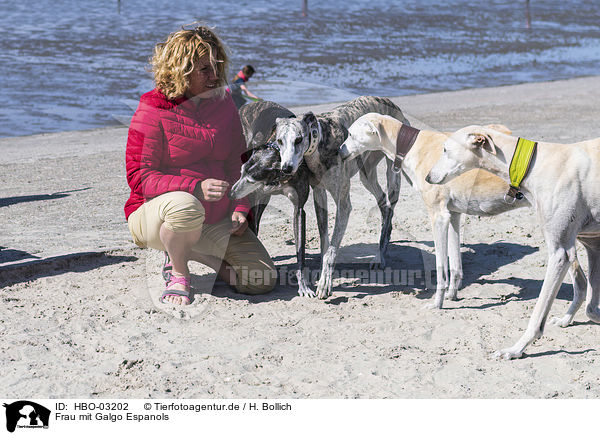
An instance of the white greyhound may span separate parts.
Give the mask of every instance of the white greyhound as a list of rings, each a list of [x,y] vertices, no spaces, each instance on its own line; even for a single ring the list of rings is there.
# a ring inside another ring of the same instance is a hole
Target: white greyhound
[[[600,323],[600,310],[598,305],[600,300],[600,138],[568,145],[543,142],[537,142],[537,149],[529,164],[529,171],[518,187],[529,201],[535,206],[548,248],[548,264],[541,291],[525,333],[512,347],[498,351],[495,355],[506,359],[519,358],[529,344],[542,335],[549,311],[570,264],[576,261],[576,239],[581,242],[588,254],[589,273],[586,314],[592,321]],[[438,184],[447,182],[472,168],[483,168],[509,181],[509,168],[519,140],[509,135],[482,126],[470,126],[459,130],[445,141],[443,154],[427,176],[427,182]],[[565,318],[554,321],[563,327],[566,316],[572,317],[581,305],[584,296],[575,291],[574,299]]]
[[[474,169],[456,178],[444,185],[433,185],[426,182],[425,178],[442,153],[443,144],[450,134],[424,130],[420,130],[415,141],[402,162],[402,169],[412,186],[419,191],[426,205],[432,226],[436,260],[437,289],[434,301],[426,306],[433,308],[442,308],[445,293],[448,298],[456,300],[463,275],[460,248],[460,224],[461,214],[484,216],[493,216],[520,207],[532,205],[525,199],[509,204],[503,199],[510,185],[500,178],[484,170]],[[362,116],[350,126],[347,139],[340,149],[340,154],[344,160],[353,158],[366,151],[382,151],[389,160],[395,160],[397,139],[403,124],[395,118],[377,113],[370,113]],[[577,261],[570,271],[575,286],[584,292],[586,284],[585,276]],[[491,125],[487,127],[508,134],[512,133],[505,125]],[[567,323],[572,322],[572,316]]]

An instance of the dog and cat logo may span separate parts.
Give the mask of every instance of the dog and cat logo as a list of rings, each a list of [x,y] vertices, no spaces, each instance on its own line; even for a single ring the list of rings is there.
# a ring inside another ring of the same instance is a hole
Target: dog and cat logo
[[[16,428],[25,428],[29,429],[36,428],[48,428],[51,411],[43,406],[31,401],[19,401],[9,404],[2,404],[6,409],[6,427],[9,432],[14,432]]]

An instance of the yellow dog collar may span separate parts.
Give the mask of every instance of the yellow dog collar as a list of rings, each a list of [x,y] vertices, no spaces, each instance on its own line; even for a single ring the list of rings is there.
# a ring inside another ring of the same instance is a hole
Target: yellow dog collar
[[[531,163],[537,147],[537,142],[521,138],[518,138],[517,145],[515,150],[509,167],[510,187],[508,192],[505,197],[505,201],[507,196],[513,198],[512,203],[517,199],[522,199],[523,195],[519,190],[520,185],[530,169]]]

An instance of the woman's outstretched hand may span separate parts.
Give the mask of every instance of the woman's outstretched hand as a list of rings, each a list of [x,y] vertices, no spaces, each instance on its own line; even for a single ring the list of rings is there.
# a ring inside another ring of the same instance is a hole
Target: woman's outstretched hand
[[[226,181],[209,178],[209,179],[204,180],[196,186],[195,191],[195,195],[200,199],[205,201],[212,202],[220,200],[224,195],[229,187],[229,183]]]
[[[233,212],[231,217],[232,223],[232,228],[229,232],[234,235],[241,236],[245,231],[248,227],[248,223],[246,217],[243,213],[239,212]]]

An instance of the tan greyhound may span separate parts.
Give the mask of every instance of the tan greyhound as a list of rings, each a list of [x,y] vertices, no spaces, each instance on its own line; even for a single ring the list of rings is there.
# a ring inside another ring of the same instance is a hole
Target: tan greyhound
[[[442,153],[443,144],[450,134],[424,130],[420,130],[412,146],[402,162],[402,170],[415,189],[419,191],[426,205],[431,222],[436,256],[437,290],[433,303],[427,305],[433,308],[442,308],[445,293],[450,299],[456,299],[463,275],[460,248],[460,222],[461,214],[484,216],[493,216],[520,207],[532,205],[526,198],[509,204],[503,199],[510,186],[499,177],[481,169],[473,169],[443,185],[430,184],[424,180]],[[394,118],[376,113],[369,113],[361,117],[350,126],[348,137],[340,149],[340,153],[344,159],[350,159],[366,151],[382,150],[388,159],[395,160],[397,151],[397,139],[400,131],[404,124]],[[574,304],[580,304],[586,284],[585,275],[576,261],[571,270],[576,296]],[[573,318],[574,312],[565,316],[556,322],[562,326],[570,324]],[[505,125],[491,125],[487,127],[510,135],[510,131]]]
[[[524,141],[537,144],[527,163],[527,170],[520,178],[517,188],[535,206],[548,248],[548,265],[540,294],[525,332],[513,346],[496,352],[495,356],[509,359],[521,357],[527,346],[541,336],[552,304],[570,265],[577,262],[575,240],[581,241],[588,254],[589,273],[586,314],[594,322],[600,323],[600,310],[598,306],[600,299],[600,138],[568,145],[555,143]],[[446,183],[472,168],[483,168],[514,184],[513,156],[522,154],[521,139],[482,126],[470,126],[459,130],[445,141],[442,155],[427,177],[427,181],[435,184]],[[571,319],[580,306],[583,298],[575,288],[575,296],[567,314]]]

